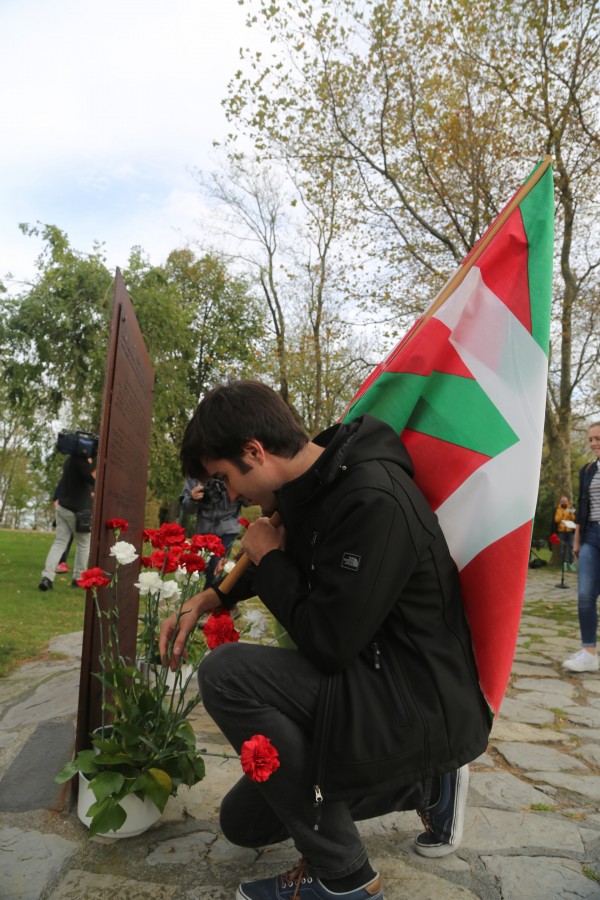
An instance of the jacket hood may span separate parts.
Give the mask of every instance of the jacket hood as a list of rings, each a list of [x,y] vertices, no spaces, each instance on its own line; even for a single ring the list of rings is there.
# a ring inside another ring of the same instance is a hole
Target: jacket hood
[[[414,474],[414,468],[406,447],[393,429],[384,422],[370,415],[364,415],[349,423],[332,426],[314,439],[314,443],[327,448],[314,466],[320,473],[321,480],[326,483],[336,477],[339,468],[375,460],[392,462],[400,466],[412,478]]]
[[[414,472],[413,465],[405,445],[391,427],[382,421],[370,415],[364,415],[350,422],[331,426],[312,440],[316,445],[324,447],[324,451],[311,468],[297,479],[284,485],[277,493],[280,506],[284,495],[286,503],[299,504],[309,502],[312,497],[321,487],[332,484],[342,472],[354,465],[372,460],[382,461],[386,460],[400,466],[412,479]]]

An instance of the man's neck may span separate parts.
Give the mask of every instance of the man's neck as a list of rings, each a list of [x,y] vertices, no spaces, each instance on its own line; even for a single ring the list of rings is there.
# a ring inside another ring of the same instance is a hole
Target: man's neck
[[[323,452],[324,448],[317,445],[310,440],[293,458],[282,460],[285,471],[285,482],[293,481],[301,476],[311,468]]]

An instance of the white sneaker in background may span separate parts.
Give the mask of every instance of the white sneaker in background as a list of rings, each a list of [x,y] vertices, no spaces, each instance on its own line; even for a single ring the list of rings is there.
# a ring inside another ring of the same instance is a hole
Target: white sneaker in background
[[[578,672],[584,672],[588,671],[592,672],[600,670],[600,665],[597,653],[591,653],[583,648],[563,662],[563,667],[571,671]]]

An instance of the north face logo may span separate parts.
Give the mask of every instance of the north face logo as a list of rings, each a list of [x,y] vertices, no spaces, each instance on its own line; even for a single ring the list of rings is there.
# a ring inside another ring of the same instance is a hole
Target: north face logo
[[[354,571],[358,571],[361,559],[359,555],[347,552],[345,552],[342,558],[341,567]]]

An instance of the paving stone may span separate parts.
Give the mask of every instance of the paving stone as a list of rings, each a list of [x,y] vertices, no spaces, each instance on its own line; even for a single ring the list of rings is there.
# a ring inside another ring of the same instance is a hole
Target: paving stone
[[[540,691],[521,691],[516,695],[512,699],[528,707],[533,707],[552,711],[557,709],[562,710],[568,705],[573,705],[573,699],[564,694],[559,694]]]
[[[572,698],[576,692],[575,688],[572,684],[555,678],[544,676],[543,678],[529,677],[523,677],[515,679],[512,683],[512,687],[518,690],[539,692],[565,695]]]
[[[167,900],[174,897],[178,887],[163,882],[157,883],[146,881],[134,880],[117,875],[86,872],[82,870],[73,869],[67,873],[60,885],[49,895],[48,900],[112,900],[116,900],[121,898],[129,900]]]
[[[469,785],[469,804],[473,806],[504,809],[516,811],[530,808],[535,804],[545,803],[545,794],[508,772],[501,772],[497,771],[489,773],[471,773]]]
[[[501,705],[499,716],[512,722],[520,722],[528,724],[550,724],[554,722],[554,714],[549,710],[534,706],[527,705],[519,700],[505,697]]]
[[[578,746],[573,752],[579,757],[589,762],[596,767],[600,767],[600,746],[594,743],[592,744],[586,744]]]
[[[580,795],[588,800],[588,802],[600,802],[600,776],[590,775],[573,775],[565,773],[551,772],[542,772],[537,770],[524,773],[525,777],[536,782],[543,782],[551,785]]]
[[[590,728],[571,726],[567,724],[565,728],[569,735],[574,735],[583,740],[583,741],[592,740],[600,741],[600,728]]]
[[[59,872],[65,861],[79,849],[78,844],[53,834],[45,834],[35,831],[26,831],[19,828],[0,828],[0,857],[1,861],[0,896],[5,900],[37,900],[49,879]]]
[[[181,900],[232,900],[232,891],[231,887],[224,887],[221,885],[209,883],[202,883],[202,898],[197,887],[184,892],[181,896]]]
[[[371,861],[372,865],[381,874],[384,890],[385,900],[405,900],[409,897],[413,900],[430,900],[436,896],[444,900],[467,900],[467,898],[476,898],[477,894],[437,876],[418,869],[408,860],[375,857]]]
[[[156,844],[146,858],[147,864],[152,866],[161,864],[178,865],[187,865],[203,856],[216,839],[215,832],[198,831],[181,837],[176,837],[166,841],[161,841]]]
[[[530,663],[514,662],[512,667],[511,674],[513,676],[536,677],[544,677],[555,678],[556,674],[555,669],[549,664],[543,665]]]
[[[555,813],[521,812],[511,812],[502,810],[473,808],[467,807],[463,845],[479,854],[507,850],[515,850],[522,853],[528,848],[544,849],[565,854],[570,852],[581,853],[584,849],[577,822],[566,820]]]
[[[600,727],[600,709],[595,709],[588,706],[572,706],[568,705],[562,707],[568,719],[572,722],[583,725],[589,725],[593,727]]]
[[[210,863],[233,862],[243,865],[255,862],[257,855],[257,851],[253,849],[237,846],[227,841],[224,837],[220,836],[209,846],[207,858]]]
[[[585,690],[596,694],[600,694],[600,680],[591,679],[587,679],[585,685]]]
[[[597,882],[591,880],[584,875],[580,863],[557,857],[512,857],[484,856],[482,859],[487,869],[498,878],[501,884],[502,897],[517,900],[521,898],[539,898],[543,900],[565,898],[596,898],[600,897],[600,887]]]
[[[7,728],[28,723],[37,723],[76,715],[78,699],[79,673],[79,668],[68,671],[63,671],[50,677],[36,688],[27,699],[9,708],[2,720],[3,727]]]
[[[479,767],[494,768],[496,765],[495,761],[491,755],[486,752],[478,757],[470,764],[471,768],[475,767]]]
[[[75,659],[81,659],[83,638],[83,631],[78,631],[53,637],[49,640],[48,647],[49,654],[63,654],[67,657]]]
[[[556,743],[558,742],[569,743],[569,736],[560,731],[545,727],[535,727],[522,722],[515,722],[504,719],[497,718],[494,722],[491,734],[491,740],[494,745],[498,741],[525,741],[533,743]]]
[[[511,766],[516,766],[523,770],[535,768],[541,771],[549,771],[553,772],[567,770],[576,770],[589,773],[589,768],[579,760],[566,753],[547,747],[521,742],[501,742],[496,745],[496,749],[500,752]]]

